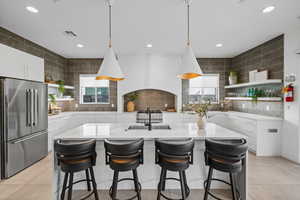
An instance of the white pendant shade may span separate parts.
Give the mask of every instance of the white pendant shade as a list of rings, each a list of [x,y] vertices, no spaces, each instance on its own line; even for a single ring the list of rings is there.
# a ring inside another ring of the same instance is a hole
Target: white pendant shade
[[[118,62],[116,58],[116,56],[111,46],[106,52],[101,66],[97,74],[96,79],[97,80],[107,80],[118,81],[123,80],[125,79]]]
[[[180,68],[180,72],[178,76],[179,78],[184,79],[190,79],[198,77],[202,75],[203,73],[199,64],[198,63],[193,51],[190,45],[188,45],[182,58]]]

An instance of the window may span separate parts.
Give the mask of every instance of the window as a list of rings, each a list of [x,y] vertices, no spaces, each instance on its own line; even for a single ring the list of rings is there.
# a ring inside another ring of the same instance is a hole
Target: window
[[[80,75],[80,103],[83,104],[108,104],[109,102],[109,81],[107,80],[95,80],[96,75]]]
[[[195,103],[201,103],[201,102],[210,100],[211,103],[218,103],[219,101],[219,74],[207,74],[190,80],[189,85],[189,102],[190,104]]]

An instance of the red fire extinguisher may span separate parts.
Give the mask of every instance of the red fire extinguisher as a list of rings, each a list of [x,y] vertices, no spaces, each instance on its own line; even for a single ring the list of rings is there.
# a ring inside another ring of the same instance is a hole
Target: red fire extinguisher
[[[294,86],[291,84],[290,84],[286,86],[285,89],[285,93],[286,93],[285,97],[285,101],[288,102],[293,102],[294,100]]]

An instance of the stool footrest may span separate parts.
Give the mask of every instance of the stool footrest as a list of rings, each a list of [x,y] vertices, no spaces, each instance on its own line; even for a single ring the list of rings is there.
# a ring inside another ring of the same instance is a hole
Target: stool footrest
[[[78,180],[72,183],[72,188],[73,186],[74,185],[81,182],[94,182],[92,180],[88,179],[80,179],[82,180]],[[95,191],[92,191],[90,192],[84,196],[79,199],[80,200],[84,200],[88,198],[95,193],[93,192]],[[64,189],[69,190],[70,188],[70,186],[68,186]]]
[[[120,179],[116,182],[129,181],[134,181],[134,179],[132,178],[123,178],[121,179]],[[128,198],[129,199],[123,199],[126,200],[132,200],[138,197],[138,192],[137,194],[133,196]],[[141,190],[141,185],[139,181],[138,183],[138,191],[140,194]],[[109,194],[111,197],[112,199],[112,185],[109,190]],[[120,199],[115,199],[118,200]]]
[[[71,184],[74,185],[81,182],[92,182],[92,180],[88,179],[83,179],[76,181]],[[67,189],[71,186],[67,186],[66,189]]]
[[[221,182],[230,186],[232,185],[228,182],[221,179],[212,178],[211,181],[216,181]],[[212,197],[217,200],[225,200],[218,197],[209,191],[207,193]],[[238,195],[238,199],[240,200],[240,194],[238,190],[236,189]],[[206,188],[207,180],[205,180],[204,183],[204,188]]]
[[[181,199],[173,199],[169,197],[162,193],[163,192],[158,191],[159,194],[164,198],[168,200],[183,200]],[[174,180],[180,182],[180,179],[172,177],[168,177],[170,178],[166,178],[163,180]],[[187,184],[185,186],[187,190],[186,198],[187,197],[188,197],[190,193],[190,189]],[[159,182],[158,187],[158,189],[161,183]]]

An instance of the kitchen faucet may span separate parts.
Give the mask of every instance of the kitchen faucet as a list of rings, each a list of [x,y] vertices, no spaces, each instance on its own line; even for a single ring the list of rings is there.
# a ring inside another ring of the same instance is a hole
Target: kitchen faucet
[[[148,118],[148,124],[146,121],[145,126],[147,126],[148,127],[148,131],[151,131],[152,129],[151,113],[150,107],[147,107],[147,112],[148,116],[149,120]]]

